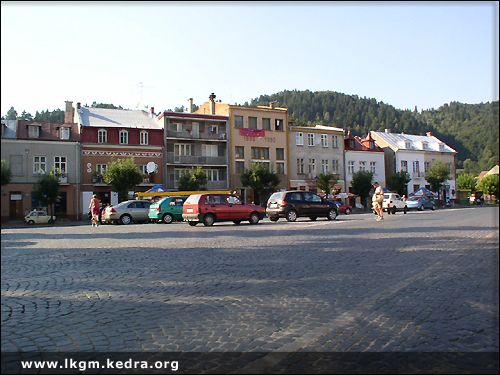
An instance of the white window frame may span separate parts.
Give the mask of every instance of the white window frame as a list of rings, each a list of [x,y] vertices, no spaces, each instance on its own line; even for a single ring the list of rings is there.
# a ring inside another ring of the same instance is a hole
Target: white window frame
[[[45,175],[47,172],[47,168],[46,157],[44,156],[34,156],[33,159],[33,174],[36,175]]]
[[[352,161],[348,161],[348,174],[354,174],[355,162],[355,161],[350,160]]]
[[[370,161],[370,172],[374,173],[375,175],[376,171],[376,162],[374,161]]]
[[[54,170],[57,174],[58,169],[59,170],[61,174],[66,174],[68,173],[67,166],[68,165],[66,156],[54,156],[54,162],[53,167],[54,165]]]
[[[366,171],[366,161],[359,161],[359,171]]]
[[[204,171],[206,174],[207,178],[207,182],[210,182],[221,181],[219,171],[221,170],[217,169],[205,169]]]
[[[283,175],[285,174],[285,162],[283,161],[277,161],[276,164],[276,174]]]
[[[304,174],[304,159],[302,158],[297,158],[297,174]]]
[[[218,157],[218,146],[215,144],[202,144],[201,146],[201,150],[202,156],[207,157]]]
[[[148,132],[144,130],[140,132],[140,144],[143,145],[148,145],[149,138],[148,136]]]
[[[339,172],[339,160],[337,159],[333,159],[332,162],[332,173],[338,174]]]
[[[309,162],[308,167],[309,173],[316,175],[316,169],[315,158],[309,158]]]
[[[315,134],[313,133],[308,133],[307,136],[308,142],[308,146],[311,146],[309,147],[316,145],[314,144],[315,140]]]
[[[408,162],[405,160],[401,160],[401,167],[400,171],[408,172]]]
[[[297,132],[296,135],[296,145],[299,146],[303,146],[304,144],[304,140],[303,133],[301,132]]]
[[[107,130],[103,129],[99,129],[98,132],[98,143],[107,143]]]
[[[326,134],[321,134],[321,143],[322,147],[328,147],[328,135]]]
[[[174,155],[177,156],[192,156],[192,149],[193,151],[192,144],[190,143],[175,143],[174,146]]]
[[[107,168],[107,164],[96,164],[95,170],[98,175],[102,175],[106,172]]]
[[[128,133],[130,133],[126,130],[120,130],[119,135],[119,144],[128,144],[129,142]],[[126,139],[123,139],[124,138]]]
[[[69,140],[70,138],[70,128],[68,127],[60,127],[59,132],[59,136],[61,140]]]
[[[322,173],[324,174],[328,174],[329,172],[329,160],[327,159],[322,159],[321,163]]]
[[[338,135],[332,135],[332,148],[338,148]]]
[[[40,134],[40,128],[39,126],[31,125],[29,126],[28,127],[28,137],[31,138],[39,138]]]

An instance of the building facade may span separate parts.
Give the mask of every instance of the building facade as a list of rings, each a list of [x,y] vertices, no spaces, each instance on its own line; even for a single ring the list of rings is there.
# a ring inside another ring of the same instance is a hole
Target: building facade
[[[280,177],[280,183],[277,189],[285,189],[289,187],[288,175],[289,171],[288,156],[288,109],[276,107],[273,102],[268,106],[246,107],[219,102],[215,102],[215,95],[211,94],[208,102],[203,103],[195,113],[227,116],[229,120],[229,185],[231,190],[236,190],[246,203],[254,200],[253,192],[249,188],[242,186],[240,179],[243,172],[251,167],[252,163],[260,163],[264,165]]]
[[[165,187],[169,190],[176,190],[180,187],[178,183],[181,175],[195,167],[202,167],[207,175],[207,190],[229,190],[228,149],[228,138],[229,122],[227,116],[207,115],[190,113],[164,112],[157,118],[164,123],[165,153]]]
[[[144,176],[143,183],[136,186],[136,191],[146,191],[156,184],[164,183],[163,136],[163,124],[155,118],[153,107],[149,113],[138,110],[124,110],[82,107],[78,102],[74,116],[79,127],[81,135],[81,198],[82,214],[88,213],[88,204],[93,193],[97,194],[102,203],[114,204],[118,203],[117,193],[112,191],[111,186],[106,184],[103,180],[103,174],[112,160],[132,157]],[[66,111],[70,111],[74,108],[69,106]],[[132,190],[128,195],[133,196]]]
[[[435,162],[439,161],[448,167],[450,175],[450,179],[444,182],[443,190],[448,198],[452,195],[452,191],[456,191],[456,151],[434,136],[429,131],[425,136],[391,133],[386,128],[385,132],[379,132],[371,131],[371,136],[384,151],[386,174],[386,178],[397,172],[404,171],[409,173],[411,180],[408,184],[407,189],[408,194],[415,192],[421,187],[425,187],[430,189],[430,185],[425,178],[427,172]]]
[[[80,181],[80,152],[78,126],[73,123],[62,124],[21,120],[14,120],[6,122],[2,121],[1,158],[7,162],[12,174],[10,183],[2,187],[2,197],[1,212],[2,220],[22,219],[29,210],[44,206],[32,194],[33,188],[41,176],[54,171],[59,181],[59,198],[55,205],[55,214],[58,219],[65,218],[74,220],[78,217],[79,207],[78,193]]]
[[[334,174],[336,182],[333,186],[333,193],[339,193],[345,189],[344,172],[344,129],[319,125],[314,126],[289,126],[289,137],[288,141],[290,153],[289,163],[290,165],[290,189],[318,192],[317,179],[320,174]]]

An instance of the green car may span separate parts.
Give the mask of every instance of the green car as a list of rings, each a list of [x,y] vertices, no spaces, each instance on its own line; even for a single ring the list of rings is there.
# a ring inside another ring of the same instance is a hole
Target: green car
[[[149,208],[149,212],[148,216],[151,221],[159,223],[162,222],[168,224],[172,223],[174,221],[182,221],[183,207],[184,202],[187,198],[187,196],[173,196],[171,197],[165,197],[160,200],[156,203],[151,204]]]

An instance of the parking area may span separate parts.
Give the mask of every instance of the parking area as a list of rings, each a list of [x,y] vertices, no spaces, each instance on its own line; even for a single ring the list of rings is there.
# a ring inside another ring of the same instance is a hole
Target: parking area
[[[191,227],[184,223],[92,226],[88,225],[32,227],[3,229],[1,237],[2,275],[2,351],[287,351],[498,351],[498,206],[479,208],[414,212],[407,214],[387,215],[383,221],[376,222],[373,214],[341,215],[336,221],[300,219],[293,223],[264,220],[257,225],[217,223],[212,227]]]

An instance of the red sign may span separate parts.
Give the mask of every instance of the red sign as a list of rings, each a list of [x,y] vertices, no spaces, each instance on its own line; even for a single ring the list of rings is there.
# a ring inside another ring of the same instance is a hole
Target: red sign
[[[240,130],[240,134],[241,136],[256,137],[265,137],[265,130],[261,129],[262,130],[255,129],[241,128]]]

